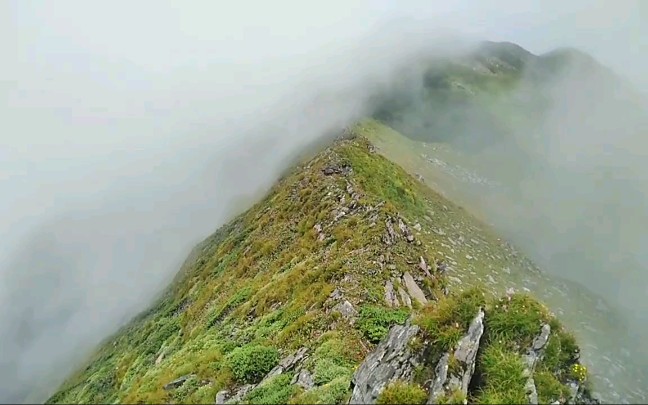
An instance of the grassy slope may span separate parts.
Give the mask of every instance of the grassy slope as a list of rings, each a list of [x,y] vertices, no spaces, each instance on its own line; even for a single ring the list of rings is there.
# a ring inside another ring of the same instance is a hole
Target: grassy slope
[[[314,374],[317,387],[305,393],[289,384],[291,375],[281,376],[251,393],[246,400],[257,403],[284,402],[332,403],[342,401],[349,396],[349,383],[354,369],[393,322],[403,322],[408,315],[407,309],[391,310],[384,307],[384,281],[392,277],[393,267],[378,265],[380,255],[399,272],[407,270],[416,276],[419,255],[431,263],[443,258],[449,265],[450,278],[427,278],[422,285],[427,294],[443,300],[416,311],[425,330],[466,321],[453,315],[453,302],[474,302],[458,298],[444,299],[440,290],[448,283],[452,291],[460,291],[473,284],[483,285],[488,296],[499,293],[504,287],[542,279],[538,272],[482,223],[411,176],[378,153],[370,153],[368,140],[362,137],[339,142],[283,178],[263,200],[206,239],[193,252],[164,298],[104,343],[87,365],[67,381],[47,403],[212,403],[218,390],[256,381],[282,357],[305,345],[314,352],[306,364]],[[415,233],[417,244],[401,241],[388,248],[381,240],[387,217],[400,214],[411,228],[418,222],[422,230]],[[352,326],[333,310],[329,295],[337,288],[360,312],[359,320]],[[166,391],[162,387],[177,377],[196,374],[179,389]],[[353,168],[349,175],[324,175],[322,169],[330,165]],[[357,206],[335,222],[333,218],[342,206],[350,207],[354,190],[359,196]],[[483,278],[484,270],[500,276],[504,269],[511,269],[508,282]],[[487,388],[499,384],[486,378],[484,389],[472,395],[501,395]],[[510,354],[515,346],[515,338],[507,339],[512,345],[500,349]],[[319,240],[315,225],[319,223],[326,238]],[[556,381],[548,377],[549,387]]]

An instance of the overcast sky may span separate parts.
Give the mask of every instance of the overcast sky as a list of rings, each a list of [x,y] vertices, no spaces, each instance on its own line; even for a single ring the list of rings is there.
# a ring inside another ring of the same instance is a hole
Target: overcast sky
[[[363,113],[364,90],[383,79],[402,58],[417,52],[448,52],[448,34],[515,42],[538,54],[559,46],[578,46],[632,81],[643,91],[647,90],[648,6],[643,1],[373,1],[331,0],[319,2],[291,1],[47,1],[15,0],[0,3],[0,44],[7,54],[0,66],[0,332],[0,358],[16,369],[0,379],[0,400],[11,398],[38,378],[47,380],[58,367],[110,332],[116,323],[146,303],[175,270],[191,245],[228,219],[240,199],[268,188],[285,164],[285,158],[327,130],[342,127]],[[17,346],[15,333],[18,321],[27,325],[27,337]]]

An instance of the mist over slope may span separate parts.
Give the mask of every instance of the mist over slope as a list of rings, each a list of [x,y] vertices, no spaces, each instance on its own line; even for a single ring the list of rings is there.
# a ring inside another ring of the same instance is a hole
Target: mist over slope
[[[6,80],[0,83],[3,99],[0,157],[0,236],[0,402],[44,397],[35,383],[42,383],[47,392],[101,339],[147,304],[172,276],[192,245],[236,212],[240,212],[273,183],[292,157],[305,145],[369,112],[368,96],[400,65],[412,65],[414,56],[459,52],[461,40],[448,40],[440,26],[483,39],[501,37],[545,50],[560,45],[567,32],[578,46],[592,41],[577,30],[602,16],[626,23],[613,37],[634,43],[645,37],[626,17],[632,15],[630,3],[594,12],[584,8],[585,2],[549,7],[529,4],[522,19],[519,12],[523,2],[500,2],[498,7],[470,2],[442,5],[359,2],[308,6],[294,2],[272,3],[255,2],[225,9],[205,2],[180,8],[172,2],[114,2],[103,4],[63,1],[54,4],[20,1],[4,3],[0,42],[12,57],[0,68]],[[619,55],[620,47],[598,39],[584,47],[604,55]],[[629,77],[647,65],[631,52],[614,61],[631,61]],[[519,28],[533,20],[533,33]],[[579,25],[569,18],[576,11]],[[488,21],[480,33],[473,29]]]
[[[410,74],[388,91],[386,99],[379,98],[376,116],[415,140],[447,143],[464,155],[463,159],[481,174],[499,183],[499,187],[481,189],[473,195],[472,204],[487,212],[487,217],[514,240],[519,242],[543,267],[580,282],[618,304],[636,321],[645,319],[648,265],[643,247],[648,225],[647,164],[643,157],[648,149],[648,102],[632,86],[589,55],[575,49],[560,49],[537,56],[515,44],[486,42],[461,58],[424,65],[418,74]]]

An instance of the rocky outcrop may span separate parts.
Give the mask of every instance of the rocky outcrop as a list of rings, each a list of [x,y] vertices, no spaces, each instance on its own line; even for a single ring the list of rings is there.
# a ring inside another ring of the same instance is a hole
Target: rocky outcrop
[[[291,383],[302,387],[303,389],[308,390],[314,387],[314,382],[312,376],[309,371],[304,368],[300,370],[299,374],[296,374]]]
[[[403,276],[403,282],[407,289],[411,297],[418,301],[422,305],[427,304],[427,300],[424,293],[418,285],[412,276],[409,272],[405,272]]]
[[[398,292],[400,296],[402,301],[408,308],[412,308],[412,302],[410,297],[404,289],[400,287],[398,287]]]
[[[345,300],[337,304],[333,309],[333,310],[338,312],[346,319],[350,322],[353,323],[358,315],[357,311],[349,301]]]
[[[429,267],[426,262],[422,255],[421,257],[420,255],[419,268],[429,277],[431,277],[430,270],[429,272]]]
[[[525,387],[530,404],[538,404],[538,396],[533,376],[536,364],[541,360],[543,353],[551,332],[550,325],[544,324],[539,335],[534,340],[531,346],[523,357],[523,361],[525,365],[525,369],[523,375],[527,380]]]
[[[438,403],[439,399],[443,396],[459,390],[465,395],[467,395],[470,382],[474,373],[477,354],[482,336],[484,331],[484,312],[481,308],[475,318],[471,322],[467,334],[462,337],[452,355],[454,360],[458,363],[459,369],[448,374],[449,363],[451,354],[446,352],[439,361],[435,369],[435,378],[430,389],[430,394],[427,404],[433,404]]]
[[[450,353],[445,353],[438,362],[435,368],[434,373],[435,377],[430,388],[430,396],[427,403],[432,404],[437,403],[438,399],[445,394],[445,390],[444,386],[447,380],[448,367],[449,361]]]
[[[279,362],[279,364],[268,373],[259,384],[260,386],[265,382],[273,377],[281,374],[285,372],[293,369],[300,364],[307,358],[308,348],[302,346],[297,352],[292,355],[286,357]]]
[[[238,389],[232,396],[229,396],[230,392],[227,390],[222,390],[217,393],[215,403],[218,405],[234,403],[238,402],[244,399],[246,395],[252,391],[256,386],[252,384],[246,384]]]
[[[388,280],[385,284],[385,298],[386,304],[390,307],[399,307],[400,305],[398,299],[394,290],[393,284],[392,282]]]
[[[386,227],[386,231],[384,235],[383,236],[383,242],[387,245],[393,245],[397,240],[397,236],[394,229],[392,220],[391,218],[387,218],[385,222]]]
[[[409,380],[417,363],[416,356],[411,353],[408,342],[419,332],[419,327],[408,323],[404,325],[396,325],[391,328],[387,336],[365,360],[356,371],[352,380],[352,394],[349,404],[371,404],[375,403],[380,393],[388,383],[397,379]]]
[[[345,175],[349,174],[351,171],[351,167],[347,165],[337,165],[333,164],[325,167],[322,171],[324,175],[342,174]]]
[[[404,222],[402,218],[398,218],[398,226],[400,230],[403,234],[408,242],[413,242],[414,240],[414,236]]]

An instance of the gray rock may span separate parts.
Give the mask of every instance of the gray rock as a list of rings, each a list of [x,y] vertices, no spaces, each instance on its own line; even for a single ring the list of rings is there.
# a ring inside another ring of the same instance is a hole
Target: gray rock
[[[312,377],[309,371],[305,369],[301,369],[299,373],[295,375],[291,383],[300,386],[306,390],[312,389],[315,385]]]
[[[527,380],[525,384],[526,393],[529,400],[529,404],[538,404],[538,397],[533,375],[537,362],[542,358],[544,350],[550,335],[551,329],[549,324],[544,324],[541,329],[540,335],[536,336],[531,346],[527,351],[527,354],[523,356],[523,360],[525,367],[523,375],[527,377]]]
[[[217,405],[223,405],[226,403],[229,393],[229,391],[227,390],[222,390],[218,392],[216,396],[215,403]]]
[[[431,277],[431,275],[429,271],[429,268],[423,256],[420,256],[419,268],[429,277]]]
[[[534,340],[532,346],[532,350],[537,351],[538,351],[544,348],[549,338],[550,333],[551,329],[549,324],[544,324],[541,329],[541,333]]]
[[[529,404],[537,405],[538,403],[538,396],[536,388],[533,377],[531,376],[530,375],[525,384],[525,388],[526,394],[529,400]]]
[[[335,165],[330,165],[321,170],[325,176],[326,175],[341,174],[345,175],[350,173],[352,169],[348,166],[344,165],[345,166]]]
[[[444,388],[447,378],[448,367],[449,357],[449,353],[445,353],[441,358],[437,364],[435,368],[435,377],[430,388],[430,394],[427,404],[433,404],[438,403],[438,399],[445,393]]]
[[[483,322],[485,314],[481,307],[476,317],[471,322],[467,334],[459,341],[458,346],[454,353],[455,359],[462,363],[463,368],[463,372],[461,376],[461,390],[463,394],[467,394],[468,386],[469,384],[475,369],[475,362],[481,338],[484,331],[484,326]]]
[[[393,227],[392,220],[391,218],[387,218],[385,222],[386,226],[386,232],[383,237],[383,242],[388,245],[391,245],[395,243],[397,239],[397,237]]]
[[[385,285],[385,300],[388,306],[393,307],[399,307],[400,305],[396,295],[394,289],[392,282],[388,280]]]
[[[411,379],[414,368],[418,363],[416,358],[409,349],[409,341],[419,332],[419,327],[408,323],[404,325],[396,325],[391,328],[386,338],[380,342],[374,351],[369,354],[354,374],[352,381],[352,395],[349,404],[374,404],[379,395],[386,385],[397,379],[406,380]]]
[[[226,400],[226,403],[233,403],[238,402],[244,399],[256,386],[257,385],[250,384],[246,384],[237,390],[237,392],[230,398]]]
[[[417,223],[412,227],[418,232],[420,232],[422,228],[420,224],[421,223]]]
[[[469,385],[474,373],[477,353],[479,348],[480,340],[484,330],[484,311],[480,308],[479,312],[470,324],[467,332],[459,342],[453,354],[455,360],[459,361],[459,374],[448,375],[448,365],[450,356],[449,352],[444,354],[435,367],[435,378],[432,383],[427,403],[430,404],[436,404],[442,395],[449,395],[458,390],[467,395]]]
[[[341,291],[337,288],[330,294],[329,298],[333,300],[337,300],[342,298],[343,296]]]
[[[405,290],[404,290],[400,287],[398,287],[398,291],[402,301],[407,307],[412,308],[412,302],[410,297]]]
[[[334,306],[334,310],[340,312],[344,318],[351,321],[354,320],[358,313],[353,306],[348,300],[346,300]]]
[[[427,304],[427,300],[424,293],[417,284],[409,272],[405,272],[403,276],[403,281],[410,295],[422,305]]]
[[[188,374],[190,375],[185,375],[178,378],[164,385],[163,389],[165,390],[169,390],[176,389],[180,387],[188,380],[195,377],[195,374]]]
[[[398,226],[400,230],[403,234],[408,242],[410,242],[410,243],[414,241],[414,237],[410,230],[409,229],[405,224],[402,219],[403,218],[399,218],[398,221]]]
[[[292,355],[286,357],[280,361],[279,366],[283,367],[285,371],[290,371],[298,365],[302,363],[307,357],[308,349],[307,347],[303,347],[299,349]]]

